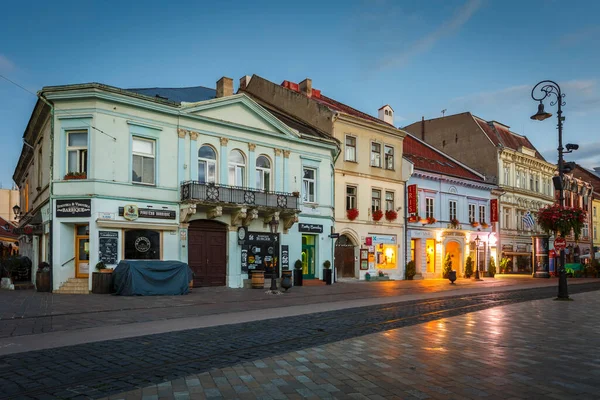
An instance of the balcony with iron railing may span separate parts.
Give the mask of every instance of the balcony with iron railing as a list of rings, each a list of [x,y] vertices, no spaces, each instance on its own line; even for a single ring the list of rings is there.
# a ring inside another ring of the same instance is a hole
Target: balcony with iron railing
[[[209,183],[204,183],[197,181],[186,181],[181,184],[181,201],[185,203],[193,203],[220,206],[245,207],[250,208],[278,210],[282,212],[296,212],[299,208],[299,197],[297,194],[281,192],[260,190],[251,188]]]

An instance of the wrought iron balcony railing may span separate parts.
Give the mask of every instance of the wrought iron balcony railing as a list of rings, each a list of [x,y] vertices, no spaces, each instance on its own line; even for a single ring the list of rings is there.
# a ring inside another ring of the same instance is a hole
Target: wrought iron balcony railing
[[[181,184],[181,201],[188,202],[215,203],[215,205],[226,204],[245,205],[249,207],[263,207],[293,210],[299,209],[299,197],[291,193],[267,191],[249,188],[209,183],[203,183],[196,181],[186,181]]]

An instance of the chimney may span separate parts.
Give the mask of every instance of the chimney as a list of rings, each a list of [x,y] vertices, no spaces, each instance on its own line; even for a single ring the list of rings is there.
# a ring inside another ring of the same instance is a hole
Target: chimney
[[[312,81],[310,78],[306,78],[306,79],[299,83],[299,88],[300,92],[305,94],[309,97],[313,96],[312,95]]]
[[[223,77],[217,81],[216,92],[216,96],[217,98],[230,96],[233,95],[233,80],[227,77]]]
[[[250,82],[251,77],[248,75],[246,75],[239,79],[239,90],[243,90],[242,91],[246,89]]]
[[[421,140],[425,142],[425,125],[424,116],[422,116],[421,127]]]
[[[394,118],[393,114],[394,112],[390,105],[385,105],[378,110],[378,118],[383,121],[391,125],[394,125]]]

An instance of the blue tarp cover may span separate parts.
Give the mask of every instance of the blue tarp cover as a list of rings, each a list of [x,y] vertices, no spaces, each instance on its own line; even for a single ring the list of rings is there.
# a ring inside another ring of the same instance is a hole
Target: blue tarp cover
[[[123,295],[127,296],[136,295],[181,295],[189,293],[189,282],[193,279],[193,274],[187,263],[176,261],[142,260],[121,260],[115,269],[113,273],[114,284],[117,295]]]

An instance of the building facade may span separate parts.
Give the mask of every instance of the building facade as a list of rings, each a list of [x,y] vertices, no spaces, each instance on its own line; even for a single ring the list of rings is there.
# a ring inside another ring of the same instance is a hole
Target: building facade
[[[538,210],[554,202],[554,191],[552,185],[552,178],[556,170],[556,166],[546,161],[526,137],[511,131],[509,127],[496,121],[486,121],[467,112],[450,116],[417,122],[405,127],[407,131],[484,175],[487,182],[498,186],[499,210],[499,223],[493,225],[492,229],[498,234],[497,246],[500,260],[506,260],[499,269],[507,273],[532,273],[532,235],[542,233],[536,224],[530,225],[527,218],[530,214],[534,222]]]
[[[279,85],[255,75],[242,78],[239,88],[243,93],[247,93],[260,102],[303,121],[307,124],[328,134],[342,144],[342,152],[335,162],[335,233],[340,235],[335,244],[335,269],[338,276],[363,279],[368,275],[375,276],[381,273],[393,279],[404,279],[404,223],[401,212],[404,206],[405,183],[408,178],[403,170],[402,145],[405,133],[393,126],[393,110],[389,105],[379,108],[377,117],[364,113],[324,95],[313,87],[310,78],[298,83],[286,81]]]
[[[473,263],[483,272],[488,270],[490,258],[494,258],[497,266],[496,235],[492,230],[491,198],[495,185],[486,183],[482,175],[408,133],[404,140],[403,156],[414,165],[414,171],[408,182],[408,206],[407,249],[410,248],[408,259],[415,262],[416,277],[431,278],[442,278],[444,261],[448,255],[458,276],[464,276],[467,256],[471,256]]]
[[[83,280],[87,283],[84,293],[91,289],[93,269],[99,261],[112,268],[124,259],[180,260],[188,263],[193,271],[195,286],[216,285],[242,287],[250,269],[264,269],[277,273],[293,259],[301,257],[303,228],[311,230],[315,260],[332,259],[331,239],[326,235],[333,225],[333,159],[338,150],[335,141],[291,128],[276,118],[245,95],[233,95],[231,79],[218,81],[217,90],[199,87],[176,89],[121,89],[99,84],[86,84],[43,88],[37,107],[47,108],[44,122],[34,132],[48,141],[53,156],[45,159],[52,196],[47,204],[51,238],[49,248],[54,290],[70,292],[70,282]],[[15,173],[24,195],[31,191],[31,172],[22,172],[32,152],[24,149],[23,159]],[[318,218],[302,215],[304,189],[310,191],[309,199],[324,210]],[[24,211],[21,224],[32,224],[27,218],[33,211]],[[31,205],[31,210],[39,210],[39,202]]]

